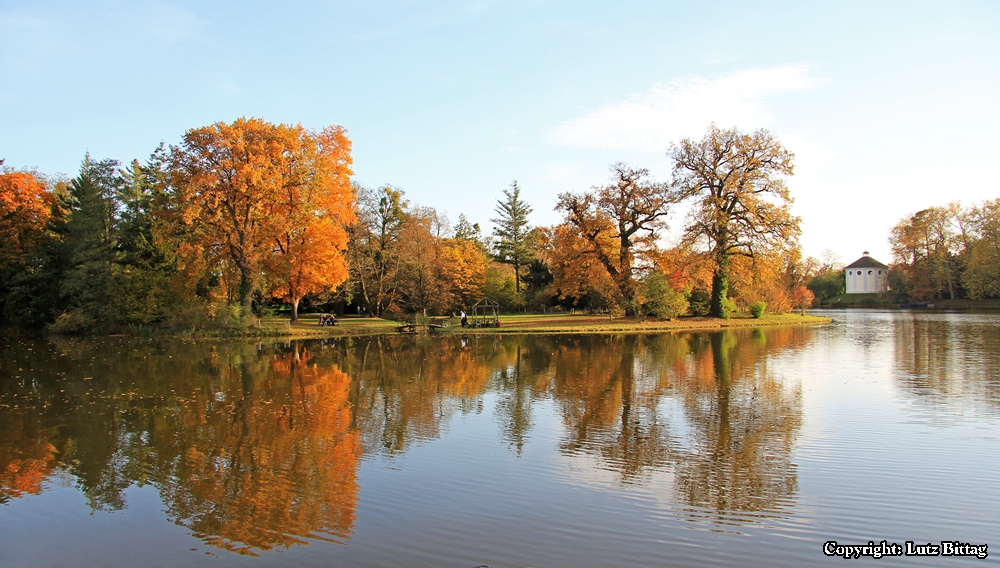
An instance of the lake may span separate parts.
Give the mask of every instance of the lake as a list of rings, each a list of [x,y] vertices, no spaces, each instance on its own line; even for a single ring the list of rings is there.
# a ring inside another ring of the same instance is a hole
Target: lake
[[[1000,504],[1000,313],[846,310],[831,312],[832,325],[650,335],[386,336],[297,341],[199,341],[123,339],[0,339],[0,566],[384,566],[525,567],[841,565],[847,545],[899,545],[902,555],[881,557],[878,565],[966,566],[985,552],[995,564]]]

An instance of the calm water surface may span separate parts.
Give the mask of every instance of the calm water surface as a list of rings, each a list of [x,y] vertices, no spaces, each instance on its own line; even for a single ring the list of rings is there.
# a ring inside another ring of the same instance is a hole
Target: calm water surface
[[[843,564],[844,559],[823,556],[823,542],[938,543],[943,540],[990,546],[988,559],[907,556],[860,562],[905,566],[997,564],[1000,538],[1000,314],[836,311],[831,326],[629,336],[382,337],[290,342],[0,340],[0,566],[354,566],[555,567]]]

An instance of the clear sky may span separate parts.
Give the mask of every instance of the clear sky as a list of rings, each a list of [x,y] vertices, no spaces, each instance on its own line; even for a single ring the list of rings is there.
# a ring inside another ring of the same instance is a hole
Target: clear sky
[[[796,155],[796,175],[788,181],[802,222],[804,253],[816,256],[828,248],[850,263],[865,250],[884,262],[891,260],[887,231],[903,216],[929,206],[1000,197],[997,167],[1000,141],[1000,1],[677,2],[487,1],[244,2],[3,0],[0,4],[0,155],[8,166],[74,175],[86,151],[97,159],[145,160],[161,141],[176,144],[187,129],[248,115],[318,129],[334,123],[346,126],[353,142],[356,180],[369,187],[389,183],[403,189],[410,201],[487,225],[502,191],[516,178],[533,210],[532,224],[549,225],[560,219],[552,209],[559,192],[584,190],[608,180],[608,164],[618,161],[649,169],[660,181],[670,178],[669,145],[683,137],[701,138],[709,125],[770,130]],[[670,223],[680,228],[685,216],[679,210]]]

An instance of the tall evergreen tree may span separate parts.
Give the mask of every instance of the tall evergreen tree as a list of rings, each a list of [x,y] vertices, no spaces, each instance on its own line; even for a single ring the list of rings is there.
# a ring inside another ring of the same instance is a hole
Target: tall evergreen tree
[[[116,320],[132,324],[148,324],[160,318],[171,299],[172,293],[169,283],[170,276],[174,271],[173,255],[154,236],[154,196],[158,182],[161,186],[165,175],[162,157],[158,151],[145,166],[134,160],[121,174],[123,183],[119,187],[118,200],[122,206],[118,222],[117,265],[114,272],[114,286],[117,291],[114,300]]]
[[[493,233],[497,239],[494,244],[494,257],[499,262],[512,265],[515,273],[515,292],[519,294],[521,290],[520,273],[521,268],[531,262],[533,256],[528,238],[531,228],[528,223],[528,215],[532,212],[532,208],[520,198],[520,189],[515,179],[508,190],[504,190],[505,200],[499,200],[495,211],[499,214],[498,218],[490,219],[495,225]]]
[[[120,207],[117,196],[123,192],[124,180],[119,170],[119,162],[111,159],[94,162],[88,154],[85,158],[79,176],[71,181],[69,189],[70,200],[66,239],[68,265],[60,287],[60,293],[67,303],[69,310],[81,317],[84,325],[91,326],[100,322],[106,323],[111,321],[113,308],[109,300],[114,297],[113,286],[118,240],[118,219]]]

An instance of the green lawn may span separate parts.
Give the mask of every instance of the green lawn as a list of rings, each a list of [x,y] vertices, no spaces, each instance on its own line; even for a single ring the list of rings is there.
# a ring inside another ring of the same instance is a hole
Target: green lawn
[[[462,328],[455,324],[440,331],[444,333],[495,333],[499,331],[505,333],[592,333],[615,332],[643,332],[689,330],[707,330],[738,327],[748,327],[829,323],[829,318],[808,315],[804,316],[794,314],[766,315],[758,320],[743,314],[739,314],[728,320],[706,317],[682,317],[667,321],[651,318],[640,321],[633,317],[623,317],[610,319],[606,316],[596,315],[556,313],[554,314],[513,314],[500,316],[500,328]]]
[[[500,328],[483,328],[461,327],[459,317],[417,318],[417,331],[426,333],[428,320],[433,319],[446,325],[434,332],[445,334],[545,333],[599,333],[650,332],[696,330],[714,330],[728,328],[816,324],[829,323],[829,318],[808,315],[788,314],[777,315],[769,314],[757,320],[745,314],[738,314],[728,320],[706,317],[681,317],[668,321],[651,318],[640,321],[633,317],[618,317],[610,319],[605,315],[554,313],[550,314],[508,314],[500,315]],[[302,337],[322,337],[397,333],[401,322],[377,318],[349,316],[338,318],[336,326],[318,326],[318,314],[301,314],[297,323],[290,323],[288,318],[279,316],[263,318],[260,328],[254,327],[247,330],[245,335],[272,335]]]

